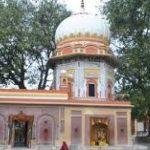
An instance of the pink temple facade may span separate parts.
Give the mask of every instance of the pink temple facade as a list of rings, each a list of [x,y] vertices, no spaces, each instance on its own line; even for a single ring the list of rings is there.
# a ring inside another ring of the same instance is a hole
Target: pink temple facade
[[[84,146],[96,146],[123,145],[127,145],[131,144],[131,109],[133,106],[128,101],[119,101],[115,100],[114,85],[114,68],[116,67],[117,61],[110,48],[109,49],[110,37],[109,27],[106,20],[98,16],[89,14],[85,12],[82,12],[77,14],[72,15],[64,20],[58,27],[56,31],[56,39],[57,47],[53,55],[50,59],[50,66],[54,71],[54,80],[52,86],[52,90],[0,90],[0,145],[4,145],[8,147],[26,147],[30,148],[42,145],[56,145],[61,146],[64,140],[69,146],[77,145]]]
[[[119,101],[104,101],[94,100],[94,104],[92,100],[76,100],[69,98],[67,93],[62,92],[58,93],[48,91],[44,91],[8,90],[0,90],[0,130],[0,140],[1,144],[5,144],[14,147],[20,146],[33,147],[36,145],[42,145],[46,144],[53,145],[57,144],[60,145],[64,140],[70,145],[78,144],[81,145],[100,145],[96,143],[98,129],[99,130],[102,128],[104,130],[101,126],[106,126],[105,137],[105,142],[110,145],[123,144],[128,144],[131,142],[130,139],[131,130],[130,123],[131,105],[129,102]],[[22,126],[26,133],[21,133],[18,135],[20,131],[17,128],[17,122],[23,123],[27,123],[27,127]],[[99,129],[93,126],[99,126]]]

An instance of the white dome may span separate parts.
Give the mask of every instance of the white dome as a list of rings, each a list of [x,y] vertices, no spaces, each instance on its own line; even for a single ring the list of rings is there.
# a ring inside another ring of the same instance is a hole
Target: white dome
[[[99,35],[97,36],[102,36],[108,39],[110,38],[110,33],[109,26],[106,20],[101,17],[97,15],[93,15],[85,13],[80,13],[72,15],[71,16],[67,18],[63,21],[61,22],[56,31],[55,38],[56,41],[60,41],[58,40],[65,38],[63,37],[68,37],[73,34],[73,35],[82,34],[82,35],[87,34],[87,33],[91,35],[94,34]]]

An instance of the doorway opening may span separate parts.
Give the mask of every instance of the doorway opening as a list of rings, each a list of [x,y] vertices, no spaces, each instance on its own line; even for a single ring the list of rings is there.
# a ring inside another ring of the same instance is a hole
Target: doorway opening
[[[15,121],[14,124],[14,146],[17,147],[27,147],[28,146],[27,143],[27,138],[28,126],[28,122],[26,121]]]
[[[95,84],[89,84],[89,97],[95,97]]]
[[[19,114],[15,115],[10,115],[9,118],[9,144],[13,146],[11,147],[29,147],[29,148],[31,147],[32,131],[33,121],[34,117],[32,116],[27,115],[25,114],[21,111]]]

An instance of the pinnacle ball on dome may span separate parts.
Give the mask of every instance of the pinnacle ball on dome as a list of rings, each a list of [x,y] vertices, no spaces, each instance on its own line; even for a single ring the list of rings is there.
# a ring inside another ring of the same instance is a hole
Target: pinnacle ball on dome
[[[60,41],[66,38],[67,37],[71,37],[71,36],[75,37],[81,35],[85,35],[85,36],[89,35],[90,36],[95,35],[97,36],[106,38],[108,41],[110,38],[110,34],[109,25],[106,19],[105,19],[101,16],[100,15],[96,15],[88,13],[83,10],[83,11],[80,12],[72,15],[63,20],[57,28],[56,32],[55,37],[56,42]]]

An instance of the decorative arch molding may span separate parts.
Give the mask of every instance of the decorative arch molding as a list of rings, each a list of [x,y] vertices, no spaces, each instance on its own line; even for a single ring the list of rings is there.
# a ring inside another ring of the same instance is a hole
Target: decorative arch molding
[[[71,54],[73,52],[73,48],[71,46],[67,45],[59,49],[58,54],[59,55],[64,55]]]
[[[28,146],[30,147],[32,136],[32,129],[34,118],[34,116],[33,115],[29,115],[25,113],[22,111],[18,112],[20,113],[14,114],[9,115],[8,120],[8,130],[9,136],[8,143],[12,145],[13,146],[15,146],[21,142],[25,140],[26,141],[20,144],[24,144],[24,146]],[[16,133],[23,130],[24,132],[25,133],[21,132],[19,133],[23,134],[18,138],[17,134]],[[17,126],[18,128],[15,127]]]
[[[10,122],[17,121],[22,121],[29,122],[33,122],[34,118],[34,116],[30,115],[28,115],[22,111],[18,112],[20,113],[14,115],[10,115],[9,118]]]
[[[5,140],[6,130],[6,119],[4,115],[0,114],[0,144],[4,144]]]
[[[55,118],[52,115],[48,114],[44,114],[40,115],[38,118],[37,116],[37,120],[36,125],[37,125],[36,132],[38,144],[54,144],[56,132],[55,123],[56,125],[55,121],[56,122]]]
[[[98,85],[98,79],[96,78],[86,78],[86,97],[89,97],[89,91],[90,93],[89,89],[89,85],[92,84],[94,85],[94,94],[95,96],[93,97],[98,97],[97,89]]]
[[[98,54],[98,48],[94,46],[89,45],[91,46],[86,46],[85,49],[85,53],[88,54]]]

